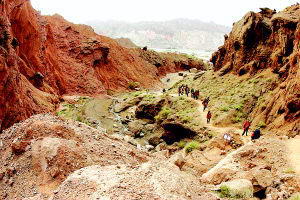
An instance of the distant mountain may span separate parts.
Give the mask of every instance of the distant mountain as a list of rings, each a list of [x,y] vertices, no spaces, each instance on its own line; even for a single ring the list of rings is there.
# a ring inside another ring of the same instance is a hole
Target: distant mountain
[[[140,46],[147,46],[151,48],[168,49],[168,48],[175,49],[189,49],[210,51],[215,50],[224,43],[224,34],[228,34],[231,28],[213,23],[206,23],[199,20],[181,19],[172,20],[163,22],[143,22],[131,23],[116,21],[91,21],[86,23],[93,27],[97,33],[114,38],[118,38],[123,37],[131,39],[136,44]]]

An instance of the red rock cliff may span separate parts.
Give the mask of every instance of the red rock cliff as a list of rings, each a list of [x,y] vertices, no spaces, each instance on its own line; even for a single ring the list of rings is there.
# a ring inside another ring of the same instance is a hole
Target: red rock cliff
[[[95,34],[91,27],[83,25],[76,25],[68,22],[58,15],[44,17],[34,10],[28,0],[0,0],[0,9],[1,11],[0,22],[0,123],[1,129],[9,127],[14,123],[27,118],[35,113],[48,112],[55,110],[55,104],[59,101],[59,96],[67,94],[69,95],[76,94],[94,95],[106,93],[106,89],[115,90],[121,90],[127,88],[129,82],[135,81],[140,83],[144,87],[150,87],[159,82],[159,78],[160,72],[158,68],[140,57],[139,53],[120,46],[117,42],[112,39]]]
[[[255,109],[252,115],[255,121],[263,119],[266,121],[270,128],[276,129],[281,128],[286,128],[294,133],[300,133],[300,53],[300,5],[293,5],[278,13],[275,11],[265,8],[258,13],[250,12],[245,15],[243,19],[234,24],[232,31],[229,36],[225,35],[225,44],[220,47],[218,51],[214,53],[211,59],[214,65],[214,69],[222,75],[231,72],[235,73],[241,76],[248,73],[253,74],[258,73],[264,69],[271,68],[274,73],[278,74],[278,79],[281,84],[274,91],[274,95],[272,95],[266,100],[265,105]]]

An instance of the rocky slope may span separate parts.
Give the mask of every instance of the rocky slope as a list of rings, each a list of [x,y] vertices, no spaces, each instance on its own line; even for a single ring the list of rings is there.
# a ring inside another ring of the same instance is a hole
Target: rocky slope
[[[300,67],[300,48],[299,44],[300,38],[300,5],[298,4],[287,8],[280,12],[276,13],[275,11],[265,8],[258,13],[250,12],[245,15],[243,19],[234,24],[233,28],[230,34],[225,36],[225,42],[212,57],[211,60],[213,62],[215,71],[219,71],[220,76],[232,72],[240,76],[247,74],[251,75],[260,73],[264,70],[270,68],[277,77],[279,84],[275,85],[276,89],[264,100],[264,103],[254,109],[251,115],[255,122],[263,120],[272,129],[282,129],[292,130],[292,136],[300,132],[300,103],[299,99],[300,83],[299,71]],[[261,90],[261,95],[265,92]]]
[[[0,20],[0,121],[1,130],[10,126],[14,123],[27,118],[33,114],[53,111],[61,95],[72,94],[80,94],[93,95],[104,94],[108,90],[122,90],[127,89],[129,82],[139,82],[141,87],[150,87],[159,83],[160,69],[141,58],[139,52],[129,50],[120,46],[117,42],[112,39],[95,34],[91,27],[83,25],[76,25],[68,22],[58,15],[52,16],[42,16],[32,8],[30,1],[24,0],[2,0],[0,4],[1,15]],[[166,65],[166,71],[172,68]]]
[[[178,19],[162,22],[144,22],[130,23],[114,21],[103,22],[99,21],[92,21],[87,23],[92,26],[93,26],[98,33],[114,38],[125,37],[130,38],[135,43],[140,46],[147,46],[151,48],[166,49],[170,48],[173,49],[186,49],[201,50],[212,51],[216,50],[218,46],[222,44],[224,40],[223,35],[230,31],[230,28],[212,23],[205,23],[199,20]]]
[[[0,153],[1,157],[0,178],[0,199],[20,199],[33,196],[40,194],[45,198],[66,179],[69,174],[84,167],[92,165],[106,166],[115,165],[127,165],[133,167],[143,162],[145,162],[150,158],[148,153],[139,151],[132,145],[106,135],[102,132],[92,128],[84,124],[70,121],[66,121],[51,115],[37,115],[28,119],[20,124],[16,124],[3,132],[0,137]]]

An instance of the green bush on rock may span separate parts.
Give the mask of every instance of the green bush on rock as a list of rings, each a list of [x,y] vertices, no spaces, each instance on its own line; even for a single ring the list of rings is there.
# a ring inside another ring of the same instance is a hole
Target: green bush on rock
[[[196,141],[192,141],[186,144],[185,149],[186,153],[189,153],[196,149],[198,149],[200,147],[200,143]]]

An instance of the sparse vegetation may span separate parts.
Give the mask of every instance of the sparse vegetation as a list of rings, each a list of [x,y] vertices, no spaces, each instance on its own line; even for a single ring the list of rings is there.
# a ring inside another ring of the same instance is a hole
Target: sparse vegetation
[[[180,122],[190,127],[194,127],[199,125],[199,118],[198,120],[199,115],[197,112],[197,107],[196,103],[192,100],[185,97],[165,97],[169,100],[155,118],[157,122],[161,122],[165,120],[171,120]]]
[[[225,106],[220,109],[220,110],[224,112],[227,112],[231,109],[229,108],[231,107]]]
[[[229,186],[223,185],[220,187],[220,191],[219,194],[221,198],[239,199],[248,199],[248,198],[253,196],[253,195],[252,191],[251,191],[247,189],[246,189],[243,191],[235,191],[228,187]]]
[[[182,149],[186,146],[187,142],[183,140],[182,140],[178,143],[178,147]]]
[[[200,143],[196,141],[192,141],[186,144],[185,149],[186,153],[189,153],[196,149],[198,149],[200,147]]]
[[[219,125],[231,123],[241,123],[247,118],[252,116],[251,113],[255,107],[260,106],[264,103],[264,99],[272,92],[272,88],[277,84],[275,75],[266,72],[266,74],[260,74],[251,78],[237,78],[237,76],[232,74],[227,74],[223,76],[219,76],[212,71],[208,71],[199,78],[194,81],[192,76],[175,84],[171,91],[173,93],[177,92],[178,85],[187,84],[192,88],[200,90],[201,99],[210,96],[211,101],[208,108],[212,111],[214,123]]]
[[[152,94],[147,94],[143,96],[143,101],[149,101],[147,102],[155,100],[157,97],[156,95]]]
[[[283,173],[288,174],[295,174],[296,173],[294,169],[292,168],[288,168],[284,170]]]
[[[158,121],[158,122],[168,118],[168,117],[173,111],[172,112],[171,108],[164,106],[157,116],[155,116],[155,120]]]
[[[220,197],[223,198],[229,197],[230,199],[231,196],[229,187],[225,186],[221,186],[220,189]]]

